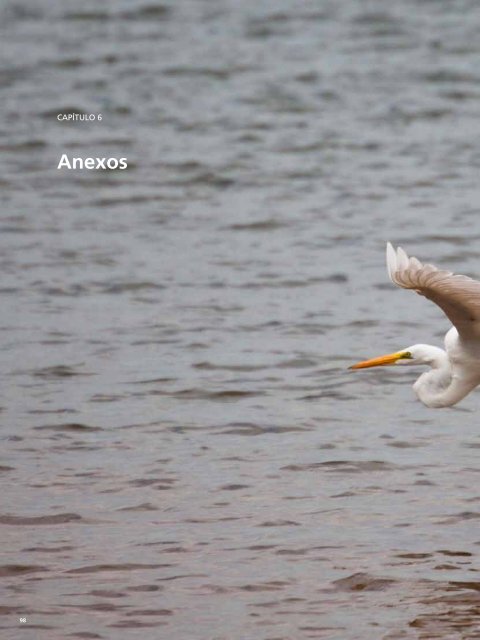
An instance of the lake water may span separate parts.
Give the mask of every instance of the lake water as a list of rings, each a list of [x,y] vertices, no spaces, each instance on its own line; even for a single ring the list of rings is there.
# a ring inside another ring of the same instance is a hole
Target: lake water
[[[480,277],[480,66],[480,6],[474,2],[333,2],[228,0],[41,2],[2,3],[1,117],[1,425],[1,634],[4,639],[300,640],[314,638],[333,640],[478,638],[480,634],[480,519],[478,390],[455,408],[435,412],[416,402],[411,387],[418,373],[411,368],[348,372],[351,362],[422,342],[441,344],[449,322],[432,303],[388,283],[384,254],[387,239],[425,260],[462,273]],[[128,171],[57,170],[60,155],[128,157]],[[57,113],[102,114],[102,122],[59,123]]]

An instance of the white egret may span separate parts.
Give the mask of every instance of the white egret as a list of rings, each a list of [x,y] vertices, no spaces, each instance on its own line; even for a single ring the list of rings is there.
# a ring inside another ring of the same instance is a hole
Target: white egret
[[[430,264],[423,264],[414,257],[409,257],[400,246],[396,250],[387,242],[387,267],[390,278],[394,284],[406,289],[411,289],[431,300],[439,306],[454,325],[445,335],[445,351],[439,347],[423,344],[416,344],[400,351],[354,364],[349,368],[356,369],[385,365],[394,365],[424,364],[430,366],[431,370],[422,374],[413,386],[414,391],[421,402],[430,408],[441,408],[455,405],[480,383],[480,282],[463,275],[455,275],[447,271],[440,270]]]

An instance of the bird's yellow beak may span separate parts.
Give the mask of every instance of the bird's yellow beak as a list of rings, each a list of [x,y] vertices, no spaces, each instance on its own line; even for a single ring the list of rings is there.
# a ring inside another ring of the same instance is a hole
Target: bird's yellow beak
[[[411,357],[408,351],[401,351],[381,356],[371,359],[364,361],[359,362],[349,367],[349,369],[359,369],[380,366],[395,364],[399,359]]]

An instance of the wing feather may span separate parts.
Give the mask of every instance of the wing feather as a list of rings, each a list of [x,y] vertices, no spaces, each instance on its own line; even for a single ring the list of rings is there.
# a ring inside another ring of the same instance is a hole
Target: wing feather
[[[480,337],[480,282],[463,275],[457,275],[447,271],[438,269],[433,265],[427,263],[423,264],[416,257],[409,257],[403,249],[399,246],[396,251],[391,244],[387,242],[387,268],[390,279],[395,284],[406,289],[412,289],[434,302],[441,308],[463,337]]]

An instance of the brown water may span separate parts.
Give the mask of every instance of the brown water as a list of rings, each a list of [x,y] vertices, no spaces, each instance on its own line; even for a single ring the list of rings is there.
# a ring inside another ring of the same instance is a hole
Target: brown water
[[[413,369],[351,373],[345,368],[356,360],[421,342],[440,343],[449,323],[431,303],[388,284],[384,262],[385,240],[401,243],[416,256],[479,277],[480,8],[475,2],[323,2],[202,0],[164,3],[126,2],[5,2],[1,9],[1,263],[1,474],[4,479],[0,512],[1,639],[114,638],[222,640],[480,638],[480,519],[478,391],[453,410],[430,411],[413,399]],[[57,171],[63,152],[73,156],[128,156],[129,170],[113,172]],[[101,123],[60,124],[55,118],[62,111],[104,114]]]

